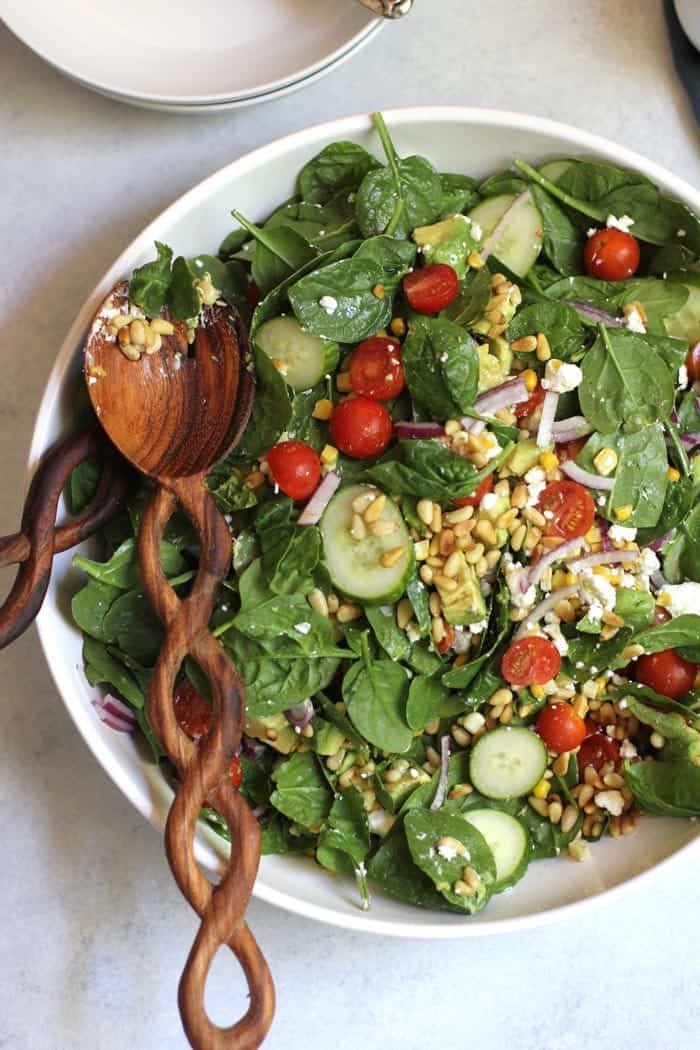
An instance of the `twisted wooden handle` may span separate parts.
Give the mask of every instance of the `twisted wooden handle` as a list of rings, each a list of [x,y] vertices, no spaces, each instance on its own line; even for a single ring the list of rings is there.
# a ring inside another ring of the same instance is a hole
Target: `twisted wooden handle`
[[[274,989],[267,963],[243,918],[259,866],[260,834],[258,824],[239,792],[233,788],[228,770],[240,747],[245,707],[245,689],[235,667],[207,627],[221,581],[228,571],[231,555],[231,534],[201,476],[173,480],[156,492],[143,517],[139,540],[139,556],[145,588],[167,632],[149,689],[148,714],[154,729],[179,773],[181,783],[169,813],[165,835],[167,857],[179,888],[202,920],[179,984],[179,1006],[187,1037],[195,1050],[252,1050],[260,1046],[270,1026],[274,1010]],[[250,991],[250,1005],[244,1017],[226,1029],[211,1023],[204,1006],[204,987],[213,958],[221,945],[228,945],[240,962]],[[161,537],[178,501],[198,528],[201,551],[199,570],[191,594],[181,602],[164,576],[159,557]],[[180,666],[189,652],[210,680],[213,697],[211,730],[197,747],[179,727],[173,709],[173,689]],[[213,886],[197,864],[193,850],[198,817],[205,800],[214,807],[229,827],[232,847],[228,868],[218,885]]]
[[[0,609],[0,650],[8,645],[29,626],[39,611],[48,588],[54,554],[68,549],[94,533],[113,516],[126,492],[126,476],[113,451],[98,432],[89,431],[63,440],[45,457],[34,475],[25,504],[19,533],[0,539],[0,566],[21,563],[11,591]],[[103,465],[95,497],[81,514],[67,525],[57,529],[56,516],[60,496],[74,468],[87,458],[98,457]]]

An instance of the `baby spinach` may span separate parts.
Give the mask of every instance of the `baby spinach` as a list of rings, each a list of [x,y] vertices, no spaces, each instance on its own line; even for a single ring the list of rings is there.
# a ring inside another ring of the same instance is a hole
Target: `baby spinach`
[[[234,261],[224,262],[213,256],[205,254],[201,254],[188,260],[189,266],[195,277],[201,279],[208,273],[214,286],[220,290],[223,298],[245,316],[248,314],[249,309],[247,296],[248,290],[248,283],[246,272],[241,263]]]
[[[317,526],[298,526],[291,522],[292,502],[287,497],[269,501],[261,507],[256,517],[255,526],[262,552],[262,563],[265,579],[271,591],[277,594],[296,593],[306,594],[313,587],[315,570],[321,558],[321,537]],[[252,568],[249,575],[257,570]]]
[[[370,830],[362,793],[351,787],[334,800],[325,824],[321,830],[315,857],[322,866],[337,872],[353,872],[363,863],[370,849]]]
[[[583,238],[581,232],[574,224],[565,212],[548,193],[535,184],[531,189],[533,198],[542,216],[543,222],[543,249],[547,257],[558,272],[566,276],[580,272],[582,265],[582,256]],[[520,193],[525,188],[524,183],[521,189],[512,192]]]
[[[72,471],[66,491],[68,510],[73,515],[78,515],[86,508],[94,497],[98,486],[101,471],[98,461],[91,459],[86,459]]]
[[[274,769],[271,775],[275,788],[270,797],[271,804],[289,819],[309,830],[316,830],[329,815],[333,798],[332,792],[313,752],[309,751],[304,753],[297,752]]]
[[[133,271],[129,286],[129,300],[139,306],[147,316],[157,316],[165,304],[171,279],[171,268],[173,252],[170,247],[156,240],[155,245],[157,256],[156,260],[147,263]]]
[[[602,433],[614,432],[622,423],[623,429],[637,429],[656,420],[667,418],[673,406],[674,380],[670,370],[642,337],[622,329],[607,329],[600,325],[598,337],[582,362],[583,380],[579,388],[579,398],[583,412],[594,428]]]
[[[484,312],[491,297],[491,271],[485,266],[480,269],[470,269],[460,284],[458,295],[451,305],[443,312],[443,316],[461,326],[468,327],[482,319]]]
[[[381,114],[374,114],[373,118],[388,161],[387,167],[372,170],[364,177],[357,193],[356,208],[357,221],[363,236],[368,237],[383,233],[405,237],[416,227],[431,224],[440,214],[442,202],[442,186],[440,176],[428,160],[418,156],[400,158],[396,152]]]
[[[304,200],[313,203],[324,204],[341,191],[355,191],[367,173],[380,167],[379,162],[362,147],[358,144],[346,141],[339,141],[325,147],[302,168],[299,177],[299,190]]]
[[[406,719],[410,727],[415,731],[423,730],[431,721],[440,715],[443,705],[450,695],[449,690],[442,682],[439,675],[418,675],[412,679],[409,690],[406,711]]]
[[[700,397],[695,390],[691,389],[683,394],[677,410],[678,424],[679,430],[681,434],[700,433]]]
[[[298,232],[288,226],[260,227],[250,222],[234,209],[233,216],[251,235],[256,240],[256,249],[252,265],[252,277],[263,296],[295,273],[302,267],[316,258],[317,252]]]
[[[377,286],[383,286],[384,272],[376,262],[362,257],[342,260],[315,271],[297,281],[289,290],[289,299],[297,319],[312,334],[341,342],[352,343],[361,341],[387,325],[391,317],[392,307],[391,296],[375,294]],[[334,306],[322,306],[322,300],[330,301]]]
[[[135,538],[129,538],[123,542],[107,562],[98,562],[77,554],[73,560],[73,564],[84,571],[92,578],[123,590],[131,590],[140,587],[140,573]],[[185,562],[178,549],[166,541],[162,541],[160,548],[160,559],[165,575],[169,577],[181,573],[186,567]]]
[[[386,752],[399,753],[407,751],[413,740],[413,734],[405,720],[405,713],[409,682],[405,669],[389,660],[381,659],[374,661],[358,661],[347,672],[343,680],[343,698],[349,716],[353,724],[367,741]]]
[[[700,638],[700,615],[689,613],[675,617],[671,620],[640,632],[634,638],[635,643],[642,646],[646,653],[654,653],[669,649],[674,649],[683,647],[698,646]]]
[[[380,646],[391,660],[398,661],[406,659],[410,652],[410,643],[405,632],[398,627],[396,620],[396,611],[394,606],[368,606],[365,610],[365,615],[371,627]]]
[[[399,818],[395,823],[391,830],[369,862],[368,867],[369,877],[378,884],[388,896],[417,906],[437,910],[456,911],[461,909],[449,904],[446,898],[436,890],[433,883],[414,863],[407,842],[403,818]],[[416,795],[417,791],[412,794],[411,799]]]
[[[625,621],[625,625],[636,630],[647,627],[652,623],[655,605],[653,596],[650,592],[624,587],[619,587],[616,592],[615,613]]]
[[[614,483],[608,500],[607,515],[611,521],[616,521],[615,508],[631,506],[632,512],[625,521],[625,526],[646,528],[655,526],[661,513],[668,484],[668,463],[663,428],[658,425],[651,425],[634,432],[621,435],[618,445],[619,463],[615,472]]]
[[[476,188],[476,180],[465,175],[445,173],[439,175],[440,181],[442,198],[441,203],[441,218],[464,212],[474,207],[479,202],[479,193]]]
[[[648,812],[665,816],[697,818],[700,814],[700,767],[682,759],[676,759],[668,761],[625,762],[625,779],[640,808]]]
[[[483,479],[496,470],[511,449],[509,445],[483,469],[478,472],[469,460],[455,454],[439,442],[429,439],[401,440],[376,464],[364,472],[364,478],[395,496],[409,495],[445,503],[467,496],[476,489]]]
[[[178,321],[190,320],[197,318],[200,312],[202,304],[197,290],[194,284],[195,276],[184,256],[178,256],[173,263],[170,282],[167,293],[167,303],[170,319]]]
[[[445,318],[416,317],[410,323],[408,335],[403,345],[402,357],[407,386],[414,401],[422,411],[435,418],[446,419],[461,415],[471,407],[478,391],[479,371],[479,357],[475,341],[463,328]]]
[[[385,236],[376,236],[363,241],[355,254],[354,259],[365,259],[376,264],[382,271],[382,284],[387,295],[394,296],[398,290],[401,279],[414,266],[418,247],[412,242]]]
[[[73,596],[71,603],[71,610],[74,621],[85,633],[98,640],[104,642],[108,641],[103,628],[104,619],[114,601],[124,592],[119,588],[90,577],[87,584]]]
[[[526,182],[510,169],[495,173],[480,183],[478,187],[478,192],[481,197],[491,197],[503,195],[518,195],[524,191],[527,187]]]
[[[554,357],[567,361],[577,361],[585,354],[586,334],[584,326],[577,312],[571,307],[562,302],[542,301],[524,307],[519,310],[509,325],[507,336],[510,342],[542,332],[548,338]]]
[[[237,456],[242,459],[256,459],[275,443],[289,421],[291,414],[291,406],[286,385],[281,375],[267,355],[256,348],[254,354],[257,380],[255,397],[251,417],[236,450]]]
[[[695,487],[692,477],[682,477],[677,481],[669,484],[666,489],[666,493],[660,516],[656,524],[652,528],[639,529],[637,539],[640,545],[647,545],[679,526],[686,518],[692,509],[695,499]],[[668,582],[674,582],[667,574]]]
[[[207,483],[221,511],[231,513],[255,507],[259,501],[256,491],[245,483],[240,475],[233,467],[227,467],[222,464],[211,472],[207,478]]]
[[[164,630],[147,597],[137,589],[123,593],[112,603],[103,620],[103,636],[105,641],[116,644],[121,651],[142,665],[151,666],[155,664],[164,636]]]
[[[111,654],[106,645],[86,635],[83,640],[83,659],[87,679],[91,685],[103,684],[108,685],[117,691],[120,696],[135,708],[143,708],[145,701],[145,694],[134,675],[116,657]]]
[[[407,585],[406,590],[406,595],[412,606],[416,622],[421,635],[425,637],[429,633],[431,624],[431,618],[428,594],[425,586],[418,577],[417,573],[414,573]]]
[[[496,879],[496,870],[493,855],[481,833],[471,824],[461,816],[433,810],[414,809],[407,813],[404,821],[407,841],[413,861],[431,880],[437,889],[450,904],[470,914],[480,911],[490,899]],[[456,893],[453,888],[455,883],[462,880],[462,874],[466,864],[474,869],[480,877],[480,882],[471,895],[463,896]],[[464,855],[457,854],[453,857],[444,857],[437,847],[438,840],[444,837],[452,838],[462,843],[466,851]]]

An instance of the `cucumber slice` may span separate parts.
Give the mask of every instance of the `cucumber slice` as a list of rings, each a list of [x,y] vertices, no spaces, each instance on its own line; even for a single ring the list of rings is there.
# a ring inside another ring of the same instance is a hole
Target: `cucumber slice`
[[[674,337],[687,340],[693,345],[700,340],[700,287],[693,284],[686,284],[689,294],[686,304],[675,315],[665,318],[664,324],[668,335]]]
[[[303,330],[297,319],[291,316],[286,316],[273,319],[264,323],[256,332],[255,341],[259,349],[275,362],[281,362],[283,366],[280,370],[287,384],[296,391],[309,389],[316,385],[322,378],[335,370],[339,359],[339,348],[337,343],[323,339]]]
[[[552,183],[556,183],[571,166],[573,161],[561,159],[548,162],[540,167],[539,171],[541,175]]]
[[[528,866],[531,845],[529,834],[521,822],[511,815],[496,809],[484,808],[468,810],[463,814],[465,819],[480,831],[493,855],[496,866],[496,882],[493,892],[498,892],[513,885],[523,877]]]
[[[505,800],[528,795],[544,774],[547,764],[547,752],[544,744],[537,734],[525,728],[503,726],[487,732],[478,740],[471,753],[470,768],[470,780],[476,790],[486,797],[497,800]]]
[[[519,195],[501,195],[487,199],[479,204],[469,213],[471,219],[481,227],[483,234],[481,254],[486,259],[493,254],[518,276],[525,276],[536,260],[540,252],[543,238],[543,218],[528,189]]]
[[[345,596],[366,605],[388,605],[397,600],[404,592],[414,567],[414,555],[413,544],[398,506],[387,497],[379,520],[392,523],[395,530],[387,535],[373,535],[368,529],[365,539],[356,540],[350,533],[353,517],[352,503],[356,498],[369,493],[378,493],[377,489],[368,485],[354,485],[338,492],[330,501],[321,519],[320,526],[327,568],[333,585]],[[380,562],[382,554],[403,546],[404,552],[395,564],[385,568]]]

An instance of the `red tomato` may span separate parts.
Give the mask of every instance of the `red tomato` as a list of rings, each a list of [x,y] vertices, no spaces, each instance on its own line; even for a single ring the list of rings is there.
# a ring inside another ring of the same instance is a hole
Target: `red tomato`
[[[620,752],[618,742],[599,730],[597,725],[593,732],[589,732],[583,741],[577,755],[580,777],[583,781],[583,772],[586,766],[593,766],[598,772],[607,761],[617,762]]]
[[[700,343],[698,343],[688,351],[685,364],[688,374],[688,378],[690,383],[700,382]]]
[[[571,751],[580,746],[586,735],[586,726],[584,720],[577,715],[569,704],[563,703],[555,703],[545,707],[538,716],[536,723],[536,730],[548,748],[558,753]]]
[[[436,263],[427,265],[408,274],[403,280],[403,290],[410,307],[420,313],[427,314],[437,313],[449,306],[457,296],[459,288],[459,282],[457,274],[453,268],[445,264]]]
[[[352,354],[350,365],[350,383],[355,394],[375,400],[388,400],[397,397],[404,388],[405,382],[400,346],[396,340],[383,337],[372,337],[362,342]]]
[[[589,238],[584,248],[584,263],[587,273],[593,277],[609,281],[618,281],[627,279],[637,271],[640,260],[640,250],[638,241],[629,233],[613,228],[606,228],[595,232]]]
[[[635,664],[635,676],[638,682],[671,699],[678,699],[692,688],[696,677],[697,665],[685,660],[673,648],[659,652],[640,656]]]
[[[523,637],[512,643],[503,655],[501,663],[501,671],[505,679],[512,685],[521,686],[536,684],[543,684],[557,675],[561,666],[561,656],[552,641],[540,636]]]
[[[274,481],[284,493],[294,500],[304,500],[309,498],[318,486],[320,480],[321,468],[319,456],[310,446],[301,441],[291,440],[273,446],[267,454],[267,459]]]
[[[579,438],[573,439],[567,442],[563,442],[556,445],[556,452],[558,459],[562,462],[568,460],[575,460],[581,450],[589,438],[586,436]]]
[[[455,639],[455,631],[451,624],[444,622],[445,634],[441,641],[435,646],[440,654],[444,654],[453,646]]]
[[[493,474],[489,474],[483,480],[472,494],[466,497],[455,499],[454,502],[457,507],[462,507],[469,506],[476,507],[480,504],[482,497],[493,489],[494,481]]]
[[[539,383],[527,401],[518,403],[514,407],[514,413],[517,419],[526,418],[534,413],[537,408],[542,404],[545,395],[545,391]]]
[[[544,490],[539,499],[539,510],[547,516],[546,535],[569,539],[585,535],[593,524],[595,517],[595,507],[592,497],[585,487],[573,481],[564,480],[550,483]]]
[[[211,703],[196,690],[189,680],[185,678],[178,682],[174,688],[173,701],[176,719],[181,729],[194,739],[198,739],[207,733],[210,725],[212,708]]]
[[[352,458],[361,459],[377,456],[387,447],[392,435],[392,420],[386,408],[378,402],[364,397],[358,397],[344,402],[336,407],[330,420],[330,432],[333,443],[340,451]]]

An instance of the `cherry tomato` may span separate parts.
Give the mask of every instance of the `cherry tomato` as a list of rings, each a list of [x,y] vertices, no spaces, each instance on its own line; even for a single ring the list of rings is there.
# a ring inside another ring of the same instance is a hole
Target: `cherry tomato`
[[[595,507],[592,497],[585,487],[573,481],[566,480],[549,483],[539,498],[539,509],[547,518],[545,529],[546,535],[569,539],[585,535],[593,524],[595,517]]]
[[[477,507],[484,496],[493,489],[494,483],[493,474],[488,474],[471,495],[454,500],[456,507],[463,507],[468,506]]]
[[[330,420],[330,432],[333,443],[340,451],[352,458],[361,459],[377,456],[387,447],[392,435],[392,420],[386,408],[378,402],[364,397],[359,397],[345,401],[336,407]]]
[[[444,654],[453,646],[455,639],[455,631],[451,624],[444,622],[445,633],[441,641],[437,643],[436,648],[440,654]]]
[[[583,772],[587,766],[593,766],[598,772],[605,763],[610,761],[615,762],[619,759],[620,751],[618,742],[599,730],[597,725],[593,731],[588,733],[580,747],[577,755],[580,778],[583,782]]]
[[[403,290],[410,307],[420,313],[427,314],[437,313],[449,306],[457,296],[459,288],[459,282],[457,274],[453,268],[446,264],[434,263],[413,271],[403,279]]]
[[[514,407],[514,413],[517,419],[526,418],[534,413],[537,408],[541,405],[544,400],[545,395],[545,391],[539,383],[527,401],[518,403]]]
[[[319,456],[310,446],[300,441],[292,440],[283,442],[272,447],[267,454],[267,459],[274,481],[284,493],[294,500],[304,500],[309,498],[318,486],[320,480],[321,468]]]
[[[178,682],[174,688],[173,699],[176,720],[185,733],[194,739],[198,739],[207,733],[210,725],[212,708],[211,703],[196,690],[189,680],[185,678]]]
[[[404,388],[405,382],[400,346],[396,340],[383,337],[372,337],[361,343],[352,354],[350,365],[350,383],[355,394],[375,400],[388,400],[397,397]]]
[[[589,438],[586,436],[579,438],[573,439],[567,442],[563,442],[556,445],[556,453],[560,462],[568,460],[575,460],[581,450]]]
[[[639,244],[635,237],[629,233],[613,228],[606,228],[595,232],[589,238],[584,248],[584,263],[587,273],[593,277],[609,281],[619,281],[627,279],[637,271],[640,260],[640,251]]]
[[[688,375],[689,382],[692,383],[700,382],[700,343],[698,343],[688,351],[685,363]]]
[[[659,652],[640,656],[635,664],[635,676],[638,682],[671,699],[678,699],[692,688],[696,677],[697,665],[685,660],[672,648]]]
[[[584,720],[577,715],[569,704],[563,703],[554,703],[545,707],[538,716],[535,729],[549,749],[558,753],[571,751],[580,746],[586,735],[586,726]]]
[[[561,666],[561,656],[552,641],[540,636],[523,637],[512,643],[503,655],[501,663],[501,671],[505,679],[512,685],[521,686],[536,684],[543,684],[557,675]]]

